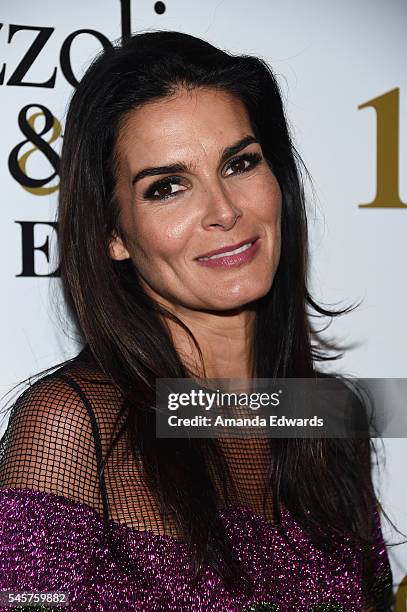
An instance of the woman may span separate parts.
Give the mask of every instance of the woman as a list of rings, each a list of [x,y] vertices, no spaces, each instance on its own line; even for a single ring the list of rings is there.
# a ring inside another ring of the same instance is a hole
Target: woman
[[[324,310],[311,297],[306,287],[307,227],[297,154],[290,141],[278,88],[269,66],[257,57],[231,55],[195,37],[176,32],[152,32],[139,34],[97,58],[84,76],[70,103],[63,143],[59,219],[61,272],[67,299],[83,335],[85,348],[79,355],[34,384],[15,404],[1,449],[1,590],[69,591],[70,610],[387,610],[391,599],[391,577],[371,475],[369,439],[301,439],[164,439],[155,436],[155,385],[158,378],[311,378],[317,375],[316,361],[331,358],[310,341],[317,337],[308,320],[307,306],[324,315],[342,314]]]

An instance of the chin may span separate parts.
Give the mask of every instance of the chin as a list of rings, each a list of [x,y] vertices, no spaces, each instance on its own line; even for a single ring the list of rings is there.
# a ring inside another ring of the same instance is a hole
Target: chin
[[[216,310],[221,310],[223,311],[240,309],[252,304],[269,292],[271,284],[255,290],[240,292],[238,294],[228,293],[223,293],[217,300],[213,302],[213,308]]]

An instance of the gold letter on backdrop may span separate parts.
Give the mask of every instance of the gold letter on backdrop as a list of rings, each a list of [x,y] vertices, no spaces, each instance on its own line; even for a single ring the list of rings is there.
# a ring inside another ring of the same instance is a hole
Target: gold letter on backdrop
[[[395,603],[395,612],[405,612],[407,608],[406,601],[407,603],[407,576],[405,576],[402,581],[398,586],[396,594]]]
[[[370,107],[375,108],[377,117],[377,181],[376,194],[375,198],[372,202],[364,204],[359,204],[359,207],[368,208],[407,208],[407,204],[402,202],[399,195],[399,87],[388,92],[359,106],[359,109]]]

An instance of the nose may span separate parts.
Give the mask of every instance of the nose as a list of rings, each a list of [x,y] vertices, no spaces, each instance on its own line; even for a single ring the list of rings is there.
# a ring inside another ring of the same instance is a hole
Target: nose
[[[235,196],[232,201],[231,196],[222,185],[218,184],[206,189],[206,205],[205,210],[202,216],[202,225],[206,230],[213,226],[217,226],[227,230],[231,229],[236,223],[238,218],[242,217],[242,211],[235,201]]]

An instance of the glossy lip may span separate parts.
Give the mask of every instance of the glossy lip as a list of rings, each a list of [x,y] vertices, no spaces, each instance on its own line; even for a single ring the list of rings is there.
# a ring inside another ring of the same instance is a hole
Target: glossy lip
[[[226,270],[246,264],[253,260],[253,259],[260,248],[261,239],[256,239],[250,247],[244,251],[238,254],[221,256],[215,259],[197,260],[197,264],[210,268],[222,268]]]
[[[257,240],[260,236],[255,236],[253,237],[240,242],[233,245],[229,245],[225,247],[220,248],[201,255],[195,258],[197,260],[202,257],[209,257],[222,253],[231,251],[241,247],[249,243],[249,242],[253,242]]]

